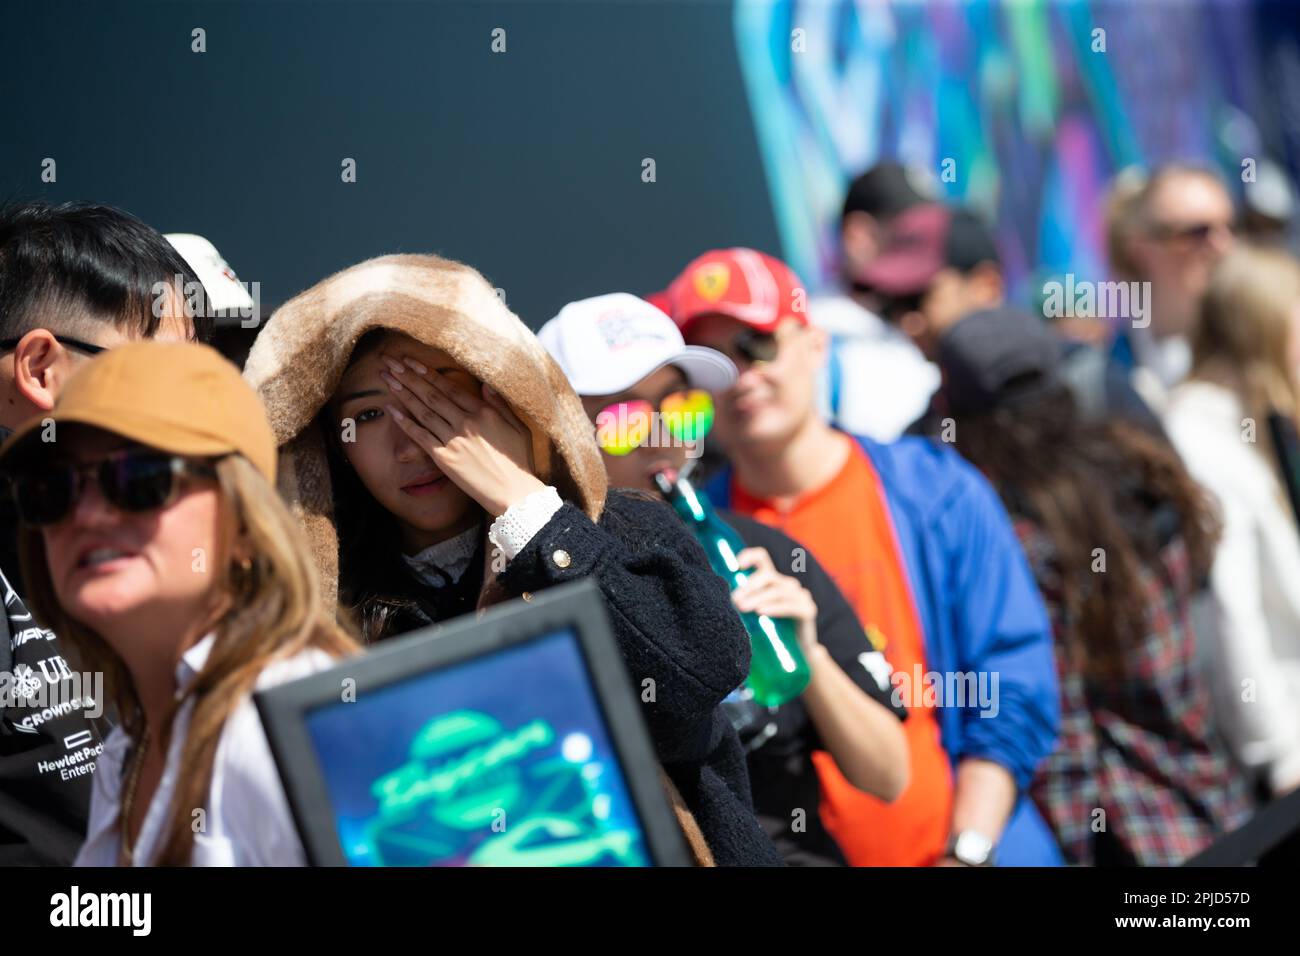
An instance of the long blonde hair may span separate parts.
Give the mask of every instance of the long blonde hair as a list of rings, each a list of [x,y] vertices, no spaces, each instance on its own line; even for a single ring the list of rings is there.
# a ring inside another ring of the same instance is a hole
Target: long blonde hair
[[[210,656],[184,695],[195,705],[181,753],[176,789],[155,865],[188,865],[194,838],[192,810],[206,805],[217,746],[226,720],[251,690],[265,665],[313,646],[337,657],[355,652],[359,646],[321,602],[319,581],[302,529],[273,488],[248,460],[235,453],[216,462],[216,472],[222,502],[219,533],[220,551],[216,565],[220,604],[211,628],[216,634]],[[99,634],[68,616],[58,602],[48,570],[42,534],[36,529],[23,526],[19,540],[20,556],[34,611],[78,652],[83,667],[103,673],[109,701],[127,734],[138,744],[144,728],[140,699],[124,661]],[[168,736],[175,713],[183,701],[177,701],[166,720]]]
[[[1280,412],[1295,421],[1300,415],[1300,392],[1290,360],[1295,311],[1300,304],[1300,263],[1279,249],[1239,246],[1214,267],[1192,338],[1193,358],[1192,378],[1227,386],[1239,395],[1248,414],[1261,424],[1270,412]]]

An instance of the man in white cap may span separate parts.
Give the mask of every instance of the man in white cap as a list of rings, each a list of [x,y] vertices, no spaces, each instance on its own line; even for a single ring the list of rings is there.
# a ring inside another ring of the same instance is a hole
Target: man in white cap
[[[845,865],[843,853],[820,821],[820,789],[811,759],[815,749],[828,751],[842,773],[858,788],[888,802],[906,787],[910,768],[901,722],[907,711],[891,702],[890,665],[869,640],[852,609],[824,569],[799,544],[779,530],[726,510],[717,512],[747,544],[737,557],[751,575],[732,595],[739,611],[795,619],[800,643],[812,669],[812,681],[800,697],[775,709],[760,708],[742,692],[724,702],[745,746],[755,814],[788,865]],[[658,308],[628,293],[615,293],[570,303],[538,332],[539,339],[568,377],[593,422],[611,484],[659,493],[652,475],[665,468],[681,471],[688,457],[697,457],[712,421],[712,393],[726,391],[738,375],[733,361],[714,349],[686,345],[674,322]],[[665,521],[677,520],[666,510]]]

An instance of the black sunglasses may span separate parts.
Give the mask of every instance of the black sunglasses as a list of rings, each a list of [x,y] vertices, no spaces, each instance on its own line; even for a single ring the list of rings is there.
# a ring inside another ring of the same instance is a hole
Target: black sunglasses
[[[55,334],[54,339],[63,345],[83,351],[91,355],[95,355],[107,351],[107,347],[92,344],[73,338]],[[22,337],[14,337],[0,340],[0,350],[8,351],[15,349]]]
[[[177,494],[182,478],[190,475],[215,478],[215,459],[194,459],[152,451],[132,449],[113,453],[98,461],[80,463],[54,462],[26,472],[20,471],[10,477],[10,488],[19,518],[31,526],[51,525],[63,520],[74,510],[84,491],[83,475],[88,471],[95,472],[100,492],[111,505],[125,512],[140,513],[158,509],[171,502]]]
[[[729,344],[733,359],[738,357],[748,363],[753,364],[773,361],[777,356],[779,345],[776,335],[770,332],[761,332],[752,328],[746,328],[736,333]]]
[[[1151,226],[1151,233],[1158,239],[1165,241],[1175,240],[1200,244],[1206,242],[1216,229],[1223,229],[1230,235],[1235,235],[1235,226],[1231,224],[1226,224],[1207,222],[1201,222],[1179,226],[1158,223]]]

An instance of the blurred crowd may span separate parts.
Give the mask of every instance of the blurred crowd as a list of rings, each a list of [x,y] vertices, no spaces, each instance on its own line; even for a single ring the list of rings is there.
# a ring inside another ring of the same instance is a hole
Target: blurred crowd
[[[1110,275],[1054,277],[1031,302],[1013,302],[992,229],[973,212],[939,200],[913,170],[884,161],[849,184],[840,221],[840,291],[819,297],[778,257],[746,247],[702,251],[660,284],[572,301],[532,332],[472,267],[432,255],[383,256],[350,267],[247,323],[253,300],[215,248],[197,234],[164,237],[123,211],[95,204],[16,203],[0,213],[0,469],[10,487],[0,528],[8,639],[0,641],[0,667],[13,688],[63,682],[78,667],[104,675],[103,716],[86,697],[55,709],[8,695],[0,723],[0,862],[252,865],[306,862],[250,693],[319,669],[386,639],[582,577],[599,585],[629,676],[660,688],[641,710],[696,861],[724,865],[1172,865],[1188,861],[1300,783],[1300,262],[1284,247],[1286,224],[1239,216],[1227,186],[1212,170],[1179,163],[1117,176],[1105,213]],[[799,696],[771,706],[747,689],[754,615],[791,620],[810,676]],[[740,540],[741,585],[723,579],[665,497],[677,481],[698,488]]]

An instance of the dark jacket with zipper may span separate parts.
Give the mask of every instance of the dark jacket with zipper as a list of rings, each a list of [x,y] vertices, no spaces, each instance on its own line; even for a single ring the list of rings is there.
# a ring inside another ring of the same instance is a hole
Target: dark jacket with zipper
[[[744,752],[720,704],[724,697],[747,678],[750,655],[749,637],[732,605],[725,582],[712,571],[701,548],[665,503],[613,490],[597,523],[566,502],[496,579],[516,598],[563,583],[591,576],[604,597],[611,624],[659,758],[695,817],[718,865],[781,865],[780,856],[755,817]],[[473,612],[484,579],[483,543],[466,571],[452,587],[429,587],[398,559],[389,578],[401,582],[388,595],[396,605],[385,632],[402,633]]]

